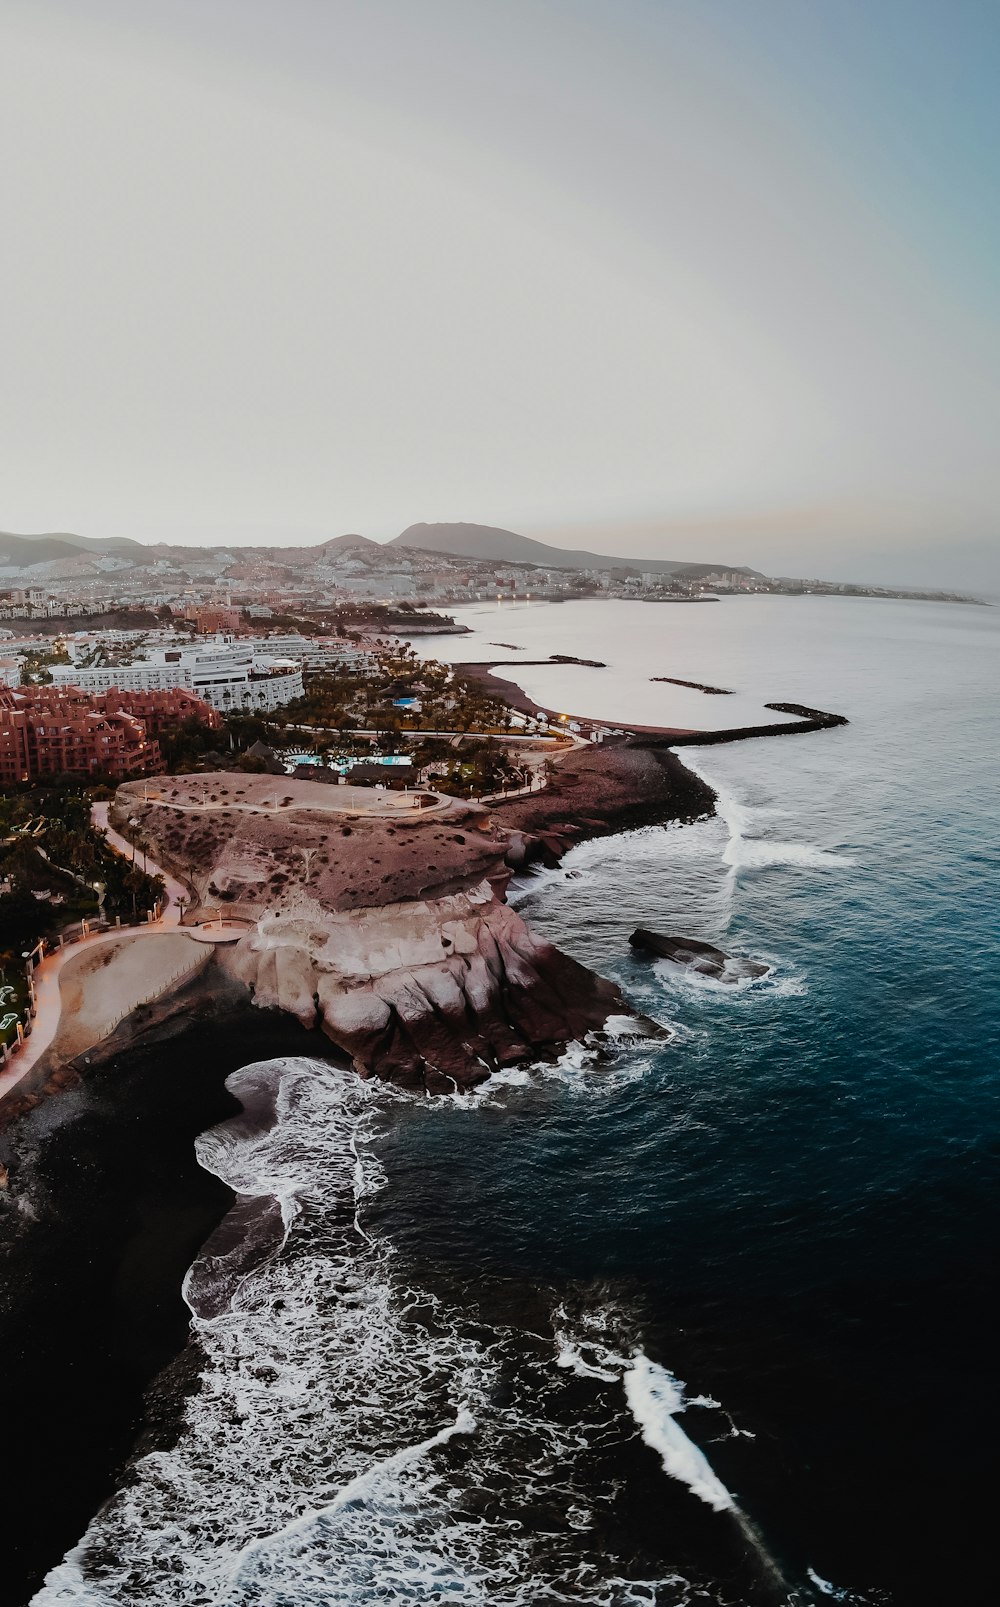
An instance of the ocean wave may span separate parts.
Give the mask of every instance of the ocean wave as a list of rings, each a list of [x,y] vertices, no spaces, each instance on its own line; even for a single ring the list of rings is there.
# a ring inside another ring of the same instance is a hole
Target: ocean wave
[[[856,862],[850,856],[809,844],[739,836],[731,838],[723,856],[725,863],[735,870],[791,866],[820,869],[851,868]]]
[[[569,1042],[557,1057],[497,1071],[476,1088],[446,1096],[459,1111],[473,1112],[485,1105],[505,1104],[532,1094],[547,1085],[558,1085],[576,1095],[589,1099],[612,1096],[621,1089],[643,1080],[655,1066],[656,1050],[681,1033],[673,1024],[661,1026],[659,1035],[654,1037],[630,1016],[610,1017],[602,1033],[589,1034],[585,1040]]]
[[[689,1438],[675,1419],[686,1407],[683,1386],[666,1370],[639,1351],[624,1374],[624,1389],[629,1408],[639,1428],[643,1441],[660,1456],[664,1471],[687,1486],[696,1496],[717,1511],[735,1509],[735,1499],[718,1478],[705,1455]]]
[[[552,1315],[557,1367],[582,1377],[621,1385],[631,1417],[644,1443],[659,1454],[664,1473],[689,1487],[693,1494],[717,1511],[735,1511],[737,1502],[715,1473],[703,1451],[689,1438],[675,1419],[691,1406],[721,1411],[720,1403],[708,1395],[685,1396],[685,1386],[663,1366],[652,1361],[637,1342],[626,1315],[612,1305],[570,1312],[561,1303]]]
[[[528,900],[543,893],[554,886],[579,879],[579,872],[561,867],[551,867],[540,865],[534,865],[512,878],[506,890],[506,901],[512,908],[519,908]]]
[[[289,1607],[436,1601],[487,1607],[527,1607],[541,1599],[600,1607],[682,1603],[689,1592],[681,1575],[610,1547],[606,1540],[617,1491],[594,1482],[588,1458],[617,1422],[621,1408],[601,1390],[583,1403],[553,1381],[550,1347],[536,1336],[474,1322],[440,1295],[411,1284],[392,1244],[363,1219],[364,1203],[385,1184],[376,1141],[403,1096],[325,1063],[290,1058],[248,1066],[228,1083],[248,1109],[199,1140],[199,1159],[237,1191],[237,1205],[195,1263],[186,1284],[195,1339],[203,1355],[199,1391],[188,1398],[177,1444],[138,1459],[119,1490],[34,1598],[38,1606],[262,1607],[279,1599]]]
[[[716,792],[716,814],[724,824],[728,835],[721,857],[731,872],[787,866],[814,869],[852,868],[856,863],[852,856],[814,844],[786,840],[770,834],[774,821],[788,818],[789,811],[769,803],[752,804],[739,797],[707,769],[703,769],[688,749],[681,756],[683,763]]]

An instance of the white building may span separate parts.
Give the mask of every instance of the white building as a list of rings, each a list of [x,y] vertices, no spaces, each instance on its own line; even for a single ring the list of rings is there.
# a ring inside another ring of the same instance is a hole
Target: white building
[[[297,660],[258,651],[253,644],[238,643],[224,637],[193,647],[160,647],[143,659],[129,664],[92,668],[54,665],[52,673],[55,686],[75,685],[86,691],[100,691],[112,688],[130,691],[168,690],[180,686],[205,699],[220,712],[249,712],[266,714],[291,702],[303,693],[302,664]]]
[[[274,634],[257,640],[256,647],[265,654],[291,658],[301,663],[305,675],[344,672],[362,676],[374,674],[375,665],[371,654],[350,640],[334,637],[309,638],[298,634]]]

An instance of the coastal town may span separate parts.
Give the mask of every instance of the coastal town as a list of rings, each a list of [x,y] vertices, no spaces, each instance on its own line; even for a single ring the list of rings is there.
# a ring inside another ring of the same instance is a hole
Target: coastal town
[[[167,611],[170,617],[215,617],[216,630],[245,611],[253,621],[275,622],[286,616],[351,606],[362,622],[369,607],[406,610],[461,606],[498,598],[558,602],[588,597],[670,603],[703,603],[722,595],[770,594],[916,597],[958,601],[975,600],[955,592],[903,589],[823,579],[769,576],[751,568],[723,562],[688,562],[573,551],[531,540],[513,532],[475,524],[411,525],[392,541],[383,543],[350,533],[309,545],[245,546],[150,545],[122,538],[96,539],[67,534],[21,536],[0,532],[0,622],[27,645],[33,630],[44,638],[54,629],[79,629],[110,616]]]
[[[753,727],[704,731],[616,724],[542,706],[495,672],[503,641],[490,662],[439,662],[432,640],[466,632],[448,608],[475,600],[561,601],[584,598],[704,604],[724,595],[815,588],[776,582],[747,569],[668,564],[646,571],[571,552],[564,567],[436,549],[429,544],[521,551],[525,539],[479,527],[417,527],[389,546],[343,536],[309,550],[163,549],[58,537],[2,538],[0,618],[0,1116],[68,1077],[130,1016],[183,989],[218,950],[243,954],[235,969],[258,1004],[269,1000],[311,1026],[316,1015],[303,979],[263,984],[248,956],[269,918],[310,898],[310,862],[327,863],[330,823],[336,819],[337,863],[357,866],[352,885],[320,900],[322,920],[366,904],[381,914],[396,895],[406,904],[461,887],[466,898],[483,878],[472,847],[487,832],[493,880],[536,857],[554,863],[586,836],[654,820],[691,818],[712,808],[712,794],[668,751],[684,744],[828,728],[843,717],[789,703],[769,704],[781,718]],[[426,845],[428,825],[442,810],[461,823],[459,860],[444,875],[440,845],[413,886],[389,869],[370,887],[356,856],[365,833],[384,831]],[[213,864],[200,876],[207,831],[225,818],[227,842],[237,841],[248,811],[281,828],[250,874]],[[361,1051],[363,1066],[420,1065],[429,1090],[440,1086],[441,1066],[416,1054],[411,1032],[408,1062],[399,1045]],[[172,802],[170,819],[197,817],[202,836],[163,829],[163,808],[185,788],[201,788],[196,802]],[[451,1045],[447,1075],[474,1082],[479,1074]],[[287,854],[286,831],[306,821],[312,837]],[[543,663],[603,667],[601,661],[551,654]],[[727,689],[678,679],[676,684],[716,697]],[[338,1041],[353,1054],[356,1040],[345,1028]],[[482,1066],[499,1064],[495,1050],[480,1057]]]

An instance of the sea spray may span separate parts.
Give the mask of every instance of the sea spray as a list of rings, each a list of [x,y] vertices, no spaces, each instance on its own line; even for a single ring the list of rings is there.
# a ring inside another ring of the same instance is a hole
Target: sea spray
[[[689,1584],[658,1557],[636,1554],[624,1524],[620,1554],[614,1545],[616,1488],[593,1479],[591,1460],[615,1433],[620,1414],[604,1387],[578,1400],[579,1379],[554,1386],[546,1344],[519,1329],[488,1326],[412,1279],[396,1249],[364,1211],[385,1180],[378,1154],[380,1135],[408,1104],[407,1097],[323,1062],[291,1058],[248,1066],[229,1085],[256,1113],[222,1125],[199,1142],[199,1155],[238,1192],[235,1221],[249,1239],[238,1252],[234,1227],[209,1241],[186,1282],[194,1335],[203,1355],[199,1390],[187,1399],[182,1431],[173,1446],[144,1456],[36,1598],[39,1607],[205,1607],[261,1607],[278,1599],[292,1607],[440,1600],[469,1607],[531,1607],[541,1598],[604,1607],[656,1600],[668,1607],[686,1600]],[[458,1122],[452,1100],[440,1101],[440,1119]]]
[[[683,1387],[668,1371],[639,1352],[626,1372],[623,1381],[627,1402],[645,1443],[659,1455],[665,1472],[686,1485],[700,1499],[717,1511],[734,1510],[735,1500],[716,1475],[704,1454],[688,1437],[675,1419],[686,1408]]]
[[[814,844],[790,841],[771,835],[772,822],[787,818],[788,811],[769,805],[752,805],[737,797],[733,790],[702,769],[693,751],[688,749],[680,756],[685,765],[716,791],[716,814],[726,827],[727,839],[721,856],[733,876],[741,870],[788,866],[809,869],[850,868],[856,863],[851,856]]]

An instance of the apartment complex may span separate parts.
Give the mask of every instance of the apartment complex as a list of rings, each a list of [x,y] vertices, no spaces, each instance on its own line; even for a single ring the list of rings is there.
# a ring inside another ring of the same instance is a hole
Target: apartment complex
[[[3,693],[0,705],[0,784],[9,784],[68,774],[84,776],[107,775],[115,779],[138,774],[158,774],[164,767],[157,740],[148,736],[143,720],[124,712],[106,713],[81,706],[75,698],[65,705],[58,694],[45,703],[33,700],[25,703],[15,693]]]
[[[222,724],[220,716],[202,701],[178,690],[155,693],[128,694],[113,690],[89,695],[74,687],[37,686],[10,691],[0,688],[0,785],[31,781],[56,775],[108,776],[118,781],[128,776],[158,774],[165,768],[156,735],[194,718],[212,729]]]
[[[225,632],[238,633],[247,629],[240,608],[228,605],[189,605],[184,612],[184,617],[195,624],[199,634],[213,636]]]

